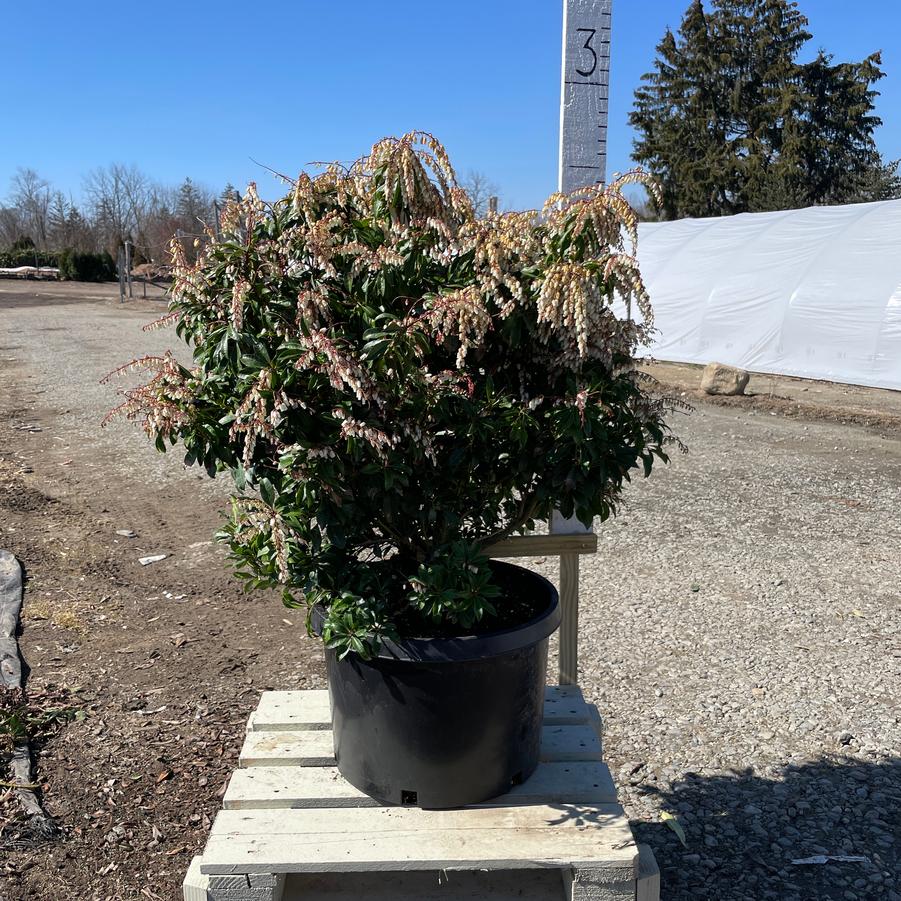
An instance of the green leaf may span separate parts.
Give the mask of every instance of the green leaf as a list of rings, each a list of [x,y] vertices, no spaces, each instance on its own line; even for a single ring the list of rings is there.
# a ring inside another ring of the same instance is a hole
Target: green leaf
[[[682,826],[676,817],[668,811],[661,811],[660,816],[661,820],[675,833],[684,847],[688,847],[684,830]]]

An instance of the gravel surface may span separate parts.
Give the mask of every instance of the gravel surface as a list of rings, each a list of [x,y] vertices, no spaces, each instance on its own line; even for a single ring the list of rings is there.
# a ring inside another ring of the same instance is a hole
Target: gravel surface
[[[790,417],[752,408],[701,405],[674,424],[691,451],[629,489],[621,516],[599,529],[600,553],[582,560],[580,684],[605,718],[605,754],[639,839],[653,846],[662,870],[663,899],[725,901],[901,900],[901,525],[901,440],[896,432]],[[185,508],[195,496],[207,516],[225,488],[184,470],[178,455],[156,456],[138,431],[122,423],[101,434],[95,424],[112,402],[110,389],[96,385],[97,377],[141,348],[161,348],[176,340],[172,333],[139,333],[152,305],[135,304],[123,310],[105,301],[72,295],[71,303],[18,302],[10,289],[0,291],[0,389],[10,374],[57,413],[53,435],[87,461],[73,477],[114,513],[140,471],[144,484],[166,487],[154,503]],[[266,638],[255,639],[265,660]],[[553,575],[550,561],[537,565]]]

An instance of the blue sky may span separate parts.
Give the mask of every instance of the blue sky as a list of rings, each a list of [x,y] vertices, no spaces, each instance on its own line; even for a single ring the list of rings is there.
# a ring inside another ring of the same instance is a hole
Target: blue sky
[[[240,187],[253,178],[268,197],[276,194],[275,184],[253,160],[292,175],[312,160],[356,158],[380,136],[417,128],[434,132],[447,146],[458,170],[479,169],[499,186],[505,207],[537,206],[556,185],[562,0],[381,0],[270,0],[143,4],[60,0],[38,5],[11,2],[3,13],[2,83],[6,112],[0,125],[0,198],[17,166],[30,166],[77,199],[82,176],[91,168],[112,162],[134,163],[158,181],[177,183],[188,175],[219,190],[229,180]],[[856,59],[883,48],[886,76],[877,108],[885,123],[877,138],[886,157],[901,157],[901,4],[888,0],[801,0],[814,37],[810,51],[821,45],[840,59]],[[631,135],[626,121],[633,93],[667,24],[676,27],[689,0],[614,0],[609,145],[609,171],[628,169]]]

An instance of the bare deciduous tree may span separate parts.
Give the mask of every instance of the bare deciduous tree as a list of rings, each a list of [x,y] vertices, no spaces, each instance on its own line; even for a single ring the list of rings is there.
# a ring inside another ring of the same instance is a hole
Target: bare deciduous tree
[[[127,240],[135,241],[142,230],[152,194],[152,187],[148,179],[137,167],[115,163],[93,170],[84,181],[84,193],[90,205],[91,215],[105,249],[115,255],[120,244]]]
[[[39,176],[34,169],[19,167],[11,182],[10,205],[19,211],[22,234],[30,238],[39,249],[47,249],[49,221],[49,212],[51,201],[51,188],[49,182]]]
[[[470,169],[461,184],[468,194],[470,198],[477,216],[482,217],[487,214],[490,198],[498,195],[498,188],[484,173],[474,169]]]

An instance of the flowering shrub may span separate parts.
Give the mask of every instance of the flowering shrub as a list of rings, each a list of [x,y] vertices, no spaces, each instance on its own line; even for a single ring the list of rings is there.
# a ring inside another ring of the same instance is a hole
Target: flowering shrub
[[[155,372],[148,385],[128,392],[118,412],[141,420],[160,450],[180,440],[190,462],[232,474],[237,489],[224,532],[240,574],[253,586],[281,586],[288,605],[320,603],[327,611],[323,635],[331,646],[366,654],[381,635],[439,635],[499,626],[527,615],[502,597],[482,552],[488,545],[550,516],[554,507],[585,522],[610,516],[633,467],[649,474],[655,459],[666,460],[663,404],[649,395],[632,359],[653,318],[634,256],[637,220],[620,190],[643,177],[633,172],[610,185],[550,197],[543,211],[476,217],[441,145],[427,134],[378,141],[369,155],[347,168],[332,164],[316,177],[301,175],[287,196],[270,206],[262,202],[253,187],[224,213],[218,238],[212,232],[196,263],[189,266],[178,243],[173,244],[175,279],[169,317],[192,348],[195,368],[186,370],[171,355],[134,362]],[[639,306],[645,325],[617,318],[611,308],[614,292]]]

